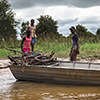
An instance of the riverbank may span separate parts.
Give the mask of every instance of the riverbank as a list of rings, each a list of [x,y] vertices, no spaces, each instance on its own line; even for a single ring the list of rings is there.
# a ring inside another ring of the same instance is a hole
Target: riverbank
[[[69,44],[67,42],[55,43],[57,42],[50,43],[52,42],[47,42],[43,43],[45,42],[41,42],[41,44],[36,43],[35,48],[35,52],[39,51],[41,50],[43,54],[49,54],[53,51],[55,52],[54,57],[61,58],[68,58],[69,56],[70,51],[71,47],[71,44],[67,45]],[[86,59],[92,59],[90,58],[95,59],[100,59],[100,43],[82,43],[84,44],[80,44],[80,54],[78,56],[79,58]],[[7,50],[5,48],[1,48],[3,49],[0,49],[0,59],[4,58],[2,59],[7,59],[7,56],[10,55],[14,55],[14,52]],[[11,48],[10,46],[10,49],[13,49],[21,51],[21,48]],[[18,56],[21,54],[19,53],[16,55]]]
[[[0,59],[0,66],[4,67],[8,65],[10,61],[9,59]]]

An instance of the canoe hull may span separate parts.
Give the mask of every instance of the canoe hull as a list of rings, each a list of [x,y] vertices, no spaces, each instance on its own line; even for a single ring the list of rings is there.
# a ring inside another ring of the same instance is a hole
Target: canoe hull
[[[40,66],[36,65],[38,66],[28,66],[24,67],[16,66],[12,66],[10,67],[11,71],[15,77],[16,79],[24,81],[28,81],[41,82],[54,83],[69,84],[73,84],[88,85],[100,85],[100,71],[96,70],[90,70],[80,69],[68,68],[64,68],[48,67]]]

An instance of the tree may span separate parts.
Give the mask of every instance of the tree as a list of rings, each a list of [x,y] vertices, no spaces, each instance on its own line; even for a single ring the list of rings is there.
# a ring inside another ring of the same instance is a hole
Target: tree
[[[29,21],[25,22],[22,22],[21,27],[21,37],[23,37],[25,35],[27,26],[29,25]]]
[[[76,28],[76,30],[79,36],[86,36],[87,34],[87,29],[83,26],[81,25],[77,25]]]
[[[99,35],[100,37],[100,28],[96,31],[96,35]]]
[[[3,39],[8,40],[11,38],[10,37],[13,37],[15,39],[16,35],[17,31],[16,33],[15,27],[19,24],[18,23],[16,20],[15,22],[14,13],[10,7],[12,6],[7,2],[9,1],[5,0],[1,0],[0,3],[0,39],[5,38]],[[8,35],[9,36],[9,39],[8,39]]]
[[[57,30],[58,26],[57,25],[57,21],[54,21],[51,16],[47,15],[43,15],[45,16],[39,16],[41,17],[37,19],[39,22],[37,26],[38,26],[38,34],[40,34],[44,32],[47,33],[56,33],[54,34],[58,33]]]

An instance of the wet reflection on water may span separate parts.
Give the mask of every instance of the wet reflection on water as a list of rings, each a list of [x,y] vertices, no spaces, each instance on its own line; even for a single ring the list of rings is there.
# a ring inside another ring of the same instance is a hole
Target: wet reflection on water
[[[4,70],[0,70],[0,100],[100,100],[100,86],[82,86],[68,85],[52,84],[40,83],[21,81],[16,81],[16,80],[11,73],[9,69],[2,69]]]

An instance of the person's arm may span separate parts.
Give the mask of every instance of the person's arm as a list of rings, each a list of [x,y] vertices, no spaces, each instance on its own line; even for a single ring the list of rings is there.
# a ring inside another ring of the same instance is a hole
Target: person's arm
[[[76,45],[77,47],[76,46],[77,54],[79,54],[79,39],[77,34],[75,34],[75,39],[77,43]]]
[[[73,46],[72,45],[71,50],[69,55],[71,58],[72,50],[73,50]]]
[[[77,48],[79,51],[79,39],[77,42]]]
[[[38,32],[38,27],[36,25],[35,36],[36,37],[38,36],[36,35]]]
[[[79,55],[79,40],[77,40],[77,52]]]
[[[23,44],[25,40],[25,37],[24,37],[21,42],[21,49],[23,52]]]
[[[38,31],[38,27],[36,25],[36,34]]]
[[[28,24],[27,29],[30,29],[29,25]]]

